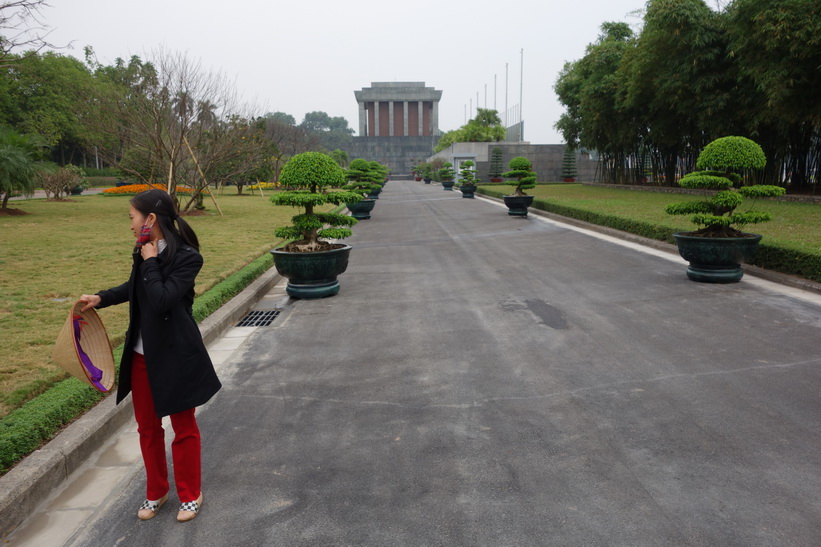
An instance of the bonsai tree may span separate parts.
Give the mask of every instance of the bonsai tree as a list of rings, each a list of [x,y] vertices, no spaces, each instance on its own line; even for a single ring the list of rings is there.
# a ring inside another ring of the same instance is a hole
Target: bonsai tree
[[[465,186],[475,186],[478,181],[475,175],[476,171],[473,167],[475,166],[474,162],[470,160],[467,160],[461,163],[460,174],[460,185],[464,187]]]
[[[455,172],[454,174],[453,164],[450,162],[445,162],[442,167],[438,171],[438,177],[440,181],[444,182],[453,181]]]
[[[699,155],[696,166],[699,170],[680,178],[679,185],[685,188],[720,190],[711,198],[706,200],[685,202],[668,205],[665,212],[672,215],[693,215],[690,220],[701,228],[690,235],[707,237],[744,237],[743,232],[738,229],[747,224],[754,224],[771,220],[770,213],[753,211],[736,212],[736,208],[742,203],[745,197],[771,197],[783,195],[786,189],[778,186],[764,185],[738,186],[744,181],[739,171],[762,169],[766,163],[766,158],[762,149],[757,143],[744,137],[730,136],[717,139],[708,144]]]
[[[494,147],[491,151],[489,170],[489,176],[492,182],[500,182],[502,177],[503,167],[503,160],[502,149],[499,147]]]
[[[381,190],[381,185],[377,183],[382,174],[374,171],[369,161],[359,158],[350,162],[349,169],[345,172],[349,183],[344,188],[345,190],[360,193],[363,197],[375,192]]]
[[[511,159],[508,165],[509,171],[503,173],[503,177],[508,178],[515,179],[516,185],[513,195],[520,196],[528,195],[523,190],[535,188],[536,174],[532,169],[532,163],[526,158],[518,156]]]
[[[562,164],[561,172],[562,178],[564,182],[574,182],[577,175],[576,158],[575,150],[571,146],[567,145],[565,148]]]
[[[383,165],[376,161],[369,161],[369,167],[372,174],[373,181],[381,186],[387,180],[387,176],[389,171],[388,167]]]
[[[432,180],[433,174],[433,170],[431,165],[426,163],[423,168],[422,173],[422,177],[425,182],[429,182]]]
[[[352,232],[349,227],[357,223],[356,219],[346,215],[326,212],[316,212],[315,208],[330,203],[338,205],[342,203],[356,202],[362,199],[361,193],[353,191],[326,191],[330,187],[338,187],[346,182],[345,172],[331,156],[317,152],[305,152],[292,157],[283,168],[280,177],[280,184],[293,190],[283,191],[271,197],[271,201],[277,205],[287,205],[304,209],[304,212],[293,217],[291,226],[282,227],[275,229],[275,235],[280,238],[296,240],[281,248],[288,252],[312,252],[334,248],[331,244],[320,238],[341,239],[351,236]]]

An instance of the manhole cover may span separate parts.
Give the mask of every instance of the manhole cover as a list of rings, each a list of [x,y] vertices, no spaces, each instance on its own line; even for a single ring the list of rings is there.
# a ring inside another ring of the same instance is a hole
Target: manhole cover
[[[258,311],[252,310],[235,325],[238,327],[248,327],[269,326],[280,313],[280,310],[264,311]]]

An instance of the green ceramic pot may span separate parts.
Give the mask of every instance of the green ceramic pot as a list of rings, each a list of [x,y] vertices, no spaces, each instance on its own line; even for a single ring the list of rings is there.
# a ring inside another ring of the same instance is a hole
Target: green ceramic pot
[[[365,198],[358,202],[352,203],[347,203],[346,206],[356,220],[370,219],[371,217],[370,213],[374,208],[375,204],[375,200],[369,198]]]
[[[527,216],[528,212],[528,207],[533,203],[534,196],[526,195],[522,196],[514,195],[503,196],[505,205],[508,207],[508,214],[512,216]]]
[[[687,272],[688,278],[694,281],[713,283],[729,283],[738,282],[743,276],[741,265],[752,257],[756,251],[762,236],[758,234],[746,234],[742,237],[733,237],[723,238],[694,236],[689,233],[673,233],[680,255],[690,263]]]
[[[474,194],[476,189],[476,185],[466,185],[462,184],[459,188],[462,193],[462,198],[474,198]]]
[[[349,255],[352,246],[340,243],[338,248],[326,251],[314,252],[286,252],[279,249],[271,250],[277,271],[288,280],[286,291],[291,297],[306,299],[313,299],[336,295],[339,291],[340,287],[337,277],[347,269]]]

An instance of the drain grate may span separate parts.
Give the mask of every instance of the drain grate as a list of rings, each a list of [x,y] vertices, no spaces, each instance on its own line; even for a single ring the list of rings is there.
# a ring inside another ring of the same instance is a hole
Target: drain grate
[[[280,313],[280,310],[260,311],[252,310],[236,324],[236,327],[248,327],[269,326]]]

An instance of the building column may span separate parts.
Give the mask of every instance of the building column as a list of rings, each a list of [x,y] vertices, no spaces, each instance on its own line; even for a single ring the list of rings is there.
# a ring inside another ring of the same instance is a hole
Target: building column
[[[373,102],[375,113],[375,118],[374,116],[375,121],[373,131],[373,136],[379,136],[380,120],[380,116],[379,101],[375,101]]]
[[[431,123],[430,121],[431,127],[431,135],[436,135],[438,132],[438,101],[433,100],[432,107]]]
[[[408,101],[403,101],[403,136],[409,136],[409,118],[408,105]]]
[[[418,101],[418,135],[423,137],[424,133],[424,105],[423,101]]]
[[[394,101],[388,101],[389,128],[389,132],[388,136],[394,136]]]
[[[360,101],[358,104],[359,110],[359,131],[358,136],[367,136],[366,129],[367,125],[366,112],[364,101]]]

